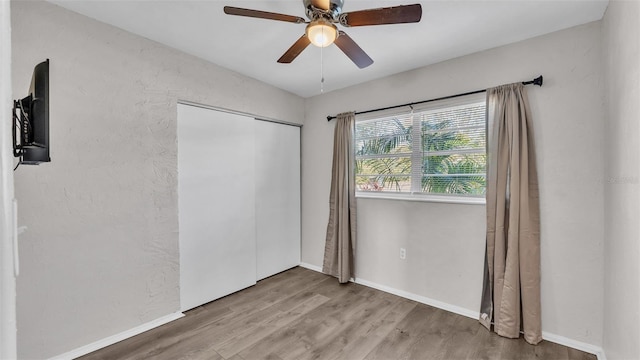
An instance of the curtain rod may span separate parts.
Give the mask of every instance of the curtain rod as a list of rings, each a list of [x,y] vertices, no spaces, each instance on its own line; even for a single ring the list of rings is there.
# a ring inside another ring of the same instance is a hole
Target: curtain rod
[[[404,104],[386,107],[369,110],[357,112],[355,112],[355,115],[363,114],[391,109],[402,107],[410,106],[419,104],[448,99],[469,95],[486,92],[486,88],[482,90],[479,90],[448,96],[432,99]],[[521,82],[524,85],[528,85],[532,84],[535,85],[542,86],[543,82],[543,77],[542,75],[530,81]],[[327,120],[330,121],[336,118],[336,116],[327,116]]]

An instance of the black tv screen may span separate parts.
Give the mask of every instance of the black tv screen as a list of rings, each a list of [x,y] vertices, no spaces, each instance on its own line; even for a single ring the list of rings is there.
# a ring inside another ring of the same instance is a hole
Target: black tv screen
[[[49,59],[39,64],[34,68],[28,96],[22,99],[14,101],[14,113],[17,117],[19,136],[14,132],[14,156],[21,156],[21,164],[38,164],[42,162],[50,162],[49,145]]]

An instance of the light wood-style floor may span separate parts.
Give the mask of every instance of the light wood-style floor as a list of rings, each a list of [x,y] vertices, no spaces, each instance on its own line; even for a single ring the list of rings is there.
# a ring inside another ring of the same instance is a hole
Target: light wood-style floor
[[[339,285],[336,279],[313,271],[298,267],[258,282],[255,286],[199,307],[187,312],[185,317],[85,356],[81,359],[227,359],[231,360],[270,359],[276,360],[303,359],[389,360],[394,359],[507,359],[596,360],[593,355],[545,341],[535,347],[521,340],[506,339],[489,332],[475,320],[353,283]]]

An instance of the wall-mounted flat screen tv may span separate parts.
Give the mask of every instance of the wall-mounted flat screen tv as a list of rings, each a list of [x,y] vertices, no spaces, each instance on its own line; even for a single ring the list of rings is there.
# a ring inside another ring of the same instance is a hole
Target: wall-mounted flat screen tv
[[[14,100],[14,106],[13,113],[15,124],[13,128],[14,156],[21,158],[20,163],[25,164],[37,165],[43,162],[50,162],[49,145],[49,58],[47,60],[35,66],[33,73],[28,95],[22,99]]]

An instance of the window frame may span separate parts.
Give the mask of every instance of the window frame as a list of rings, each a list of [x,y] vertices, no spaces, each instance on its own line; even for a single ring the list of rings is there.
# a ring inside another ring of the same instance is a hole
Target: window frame
[[[410,201],[445,203],[459,204],[482,205],[486,204],[486,195],[470,195],[426,193],[421,191],[423,153],[420,151],[412,151],[410,155],[411,161],[411,173],[408,175],[411,179],[411,192],[391,192],[363,191],[359,190],[357,186],[355,192],[356,198],[369,199],[397,200]],[[486,93],[482,93],[467,95],[449,99],[430,102],[422,104],[413,105],[413,112],[417,113],[422,112],[436,111],[439,109],[476,104],[482,102],[486,102]],[[412,112],[411,108],[397,108],[387,110],[369,113],[356,116],[356,123],[397,116],[405,116]],[[412,140],[418,138],[422,142],[421,116],[414,116],[413,120],[411,136]],[[354,140],[354,159],[357,150],[355,146],[357,142]],[[486,133],[487,127],[486,114],[484,128]]]

